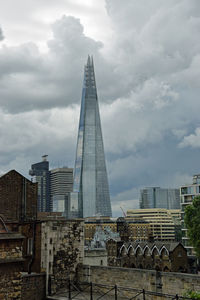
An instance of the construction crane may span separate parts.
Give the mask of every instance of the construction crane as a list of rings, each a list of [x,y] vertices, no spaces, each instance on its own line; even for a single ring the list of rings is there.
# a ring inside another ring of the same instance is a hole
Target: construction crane
[[[126,214],[121,206],[120,207],[121,209],[124,217],[126,217]]]

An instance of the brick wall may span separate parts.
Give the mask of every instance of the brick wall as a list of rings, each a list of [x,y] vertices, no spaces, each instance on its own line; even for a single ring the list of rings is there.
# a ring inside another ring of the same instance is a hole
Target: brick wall
[[[180,273],[166,272],[157,272],[153,270],[130,269],[128,268],[106,267],[98,266],[83,266],[79,271],[80,278],[79,276],[80,281],[84,281],[110,285],[112,286],[117,285],[122,287],[126,287],[140,289],[144,289],[148,291],[164,293],[173,295],[177,294],[181,296],[189,290],[198,291],[200,292],[200,276],[198,275]]]
[[[0,178],[0,199],[1,213],[4,217],[5,222],[20,222],[20,221],[36,219],[37,211],[37,184],[30,181],[20,174],[14,170],[12,170],[1,177]]]
[[[46,275],[44,274],[23,274],[22,277],[22,285],[21,296],[21,300],[42,300],[46,299],[45,282],[46,284]]]

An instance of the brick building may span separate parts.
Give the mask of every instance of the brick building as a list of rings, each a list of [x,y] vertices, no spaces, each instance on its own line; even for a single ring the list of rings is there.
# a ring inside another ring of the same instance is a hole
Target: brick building
[[[84,243],[83,232],[83,220],[63,220],[61,216],[52,213],[44,216],[40,215],[40,219],[37,218],[37,184],[30,181],[14,170],[0,177],[0,205],[2,214],[0,217],[0,236],[0,250],[4,263],[0,264],[0,274],[3,273],[5,268],[3,267],[9,258],[9,247],[13,247],[10,254],[14,253],[13,249],[17,249],[18,253],[21,257],[15,257],[15,260],[10,261],[10,267],[11,275],[5,275],[7,281],[13,276],[17,275],[14,268],[27,273],[19,279],[21,282],[27,286],[30,281],[32,291],[37,291],[38,283],[41,275],[41,282],[44,282],[45,286],[41,286],[41,296],[45,289],[47,294],[50,289],[53,292],[66,285],[70,275],[72,280],[76,273],[76,266],[83,261],[83,247]],[[28,289],[22,285],[23,294],[28,295]],[[43,273],[47,274],[44,278]],[[31,298],[35,300],[40,298]],[[21,283],[17,284],[21,286]]]
[[[36,220],[37,218],[37,184],[33,183],[15,170],[12,170],[0,177],[0,195],[1,213],[4,217],[5,222],[18,223]]]
[[[145,220],[138,218],[126,218],[122,217],[115,219],[107,217],[91,217],[85,219],[85,225],[84,223],[85,231],[85,244],[88,245],[92,240],[98,227],[101,227],[103,230],[109,227],[112,232],[117,232],[121,235],[120,236],[123,241],[139,240],[144,241],[149,239],[151,235],[151,228],[149,223]]]
[[[110,240],[107,245],[108,257],[108,261],[110,266],[116,266],[134,268],[155,270],[159,271],[178,272],[183,272],[187,273],[189,270],[187,252],[181,243],[175,242],[164,243],[160,242],[135,242],[123,243],[117,242]]]

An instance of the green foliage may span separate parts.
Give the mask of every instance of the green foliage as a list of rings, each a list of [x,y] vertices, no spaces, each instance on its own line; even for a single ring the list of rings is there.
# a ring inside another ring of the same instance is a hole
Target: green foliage
[[[186,227],[188,230],[188,236],[195,250],[198,257],[200,257],[200,196],[198,196],[194,198],[192,204],[187,206],[185,209],[185,217],[184,219]]]
[[[200,300],[200,292],[190,291],[189,291],[183,295],[187,298],[198,300]]]

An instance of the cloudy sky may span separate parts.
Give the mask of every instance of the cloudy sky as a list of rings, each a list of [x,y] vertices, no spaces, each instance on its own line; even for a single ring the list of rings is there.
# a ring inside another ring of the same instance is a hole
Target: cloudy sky
[[[182,184],[191,182],[193,174],[200,173],[199,155],[200,151],[200,18],[200,0],[194,0],[83,0],[23,0],[17,1],[8,0],[0,2],[0,137],[1,144],[0,153],[0,174],[15,169],[26,176],[32,163],[40,161],[43,154],[48,154],[52,168],[65,165],[74,166],[80,104],[83,70],[88,54],[92,54],[94,58],[102,125],[113,211],[113,215],[121,215],[120,206],[124,209],[138,207],[139,189],[146,186],[178,187]]]

